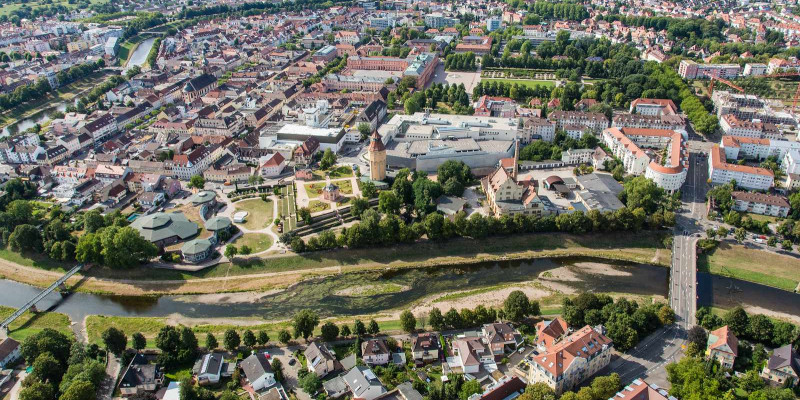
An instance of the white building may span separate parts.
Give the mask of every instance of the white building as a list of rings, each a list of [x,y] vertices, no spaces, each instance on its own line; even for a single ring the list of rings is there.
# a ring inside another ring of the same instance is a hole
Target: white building
[[[781,167],[786,174],[800,174],[800,150],[793,149],[788,151],[787,151],[782,161]]]
[[[260,175],[264,178],[272,178],[280,175],[283,171],[285,167],[286,163],[284,158],[281,153],[277,152],[270,155],[262,161],[260,169]]]
[[[709,153],[709,176],[712,184],[717,185],[729,183],[731,181],[735,181],[738,187],[753,190],[768,190],[773,184],[774,176],[772,172],[764,168],[732,164],[727,163],[726,154],[722,147],[715,144]]]
[[[547,142],[551,142],[555,139],[556,124],[555,122],[540,118],[533,117],[524,121],[523,128],[520,133],[519,137],[521,144],[527,144],[536,139],[539,139]]]
[[[789,151],[796,150],[800,150],[800,142],[783,140],[748,138],[750,137],[723,136],[721,140],[720,145],[724,150],[726,158],[735,160],[740,158],[762,160],[772,156],[781,161]]]
[[[660,187],[668,191],[674,191],[679,190],[685,181],[688,169],[685,136],[680,132],[669,130],[626,128],[614,128],[603,130],[602,140],[610,149],[614,155],[622,160],[626,172],[635,175],[644,174],[647,178],[651,179]]]
[[[739,191],[733,191],[731,195],[733,202],[733,209],[737,211],[777,217],[786,217],[790,210],[790,205],[786,198],[782,196],[769,195],[760,193],[755,193]]]

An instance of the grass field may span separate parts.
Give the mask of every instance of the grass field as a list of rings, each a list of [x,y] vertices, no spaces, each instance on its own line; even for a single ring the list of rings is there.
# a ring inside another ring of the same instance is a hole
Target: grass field
[[[236,239],[236,240],[233,244],[238,247],[246,245],[251,248],[251,253],[255,254],[268,249],[272,244],[272,240],[270,235],[259,233],[245,233],[245,234]]]
[[[273,221],[273,215],[274,205],[272,200],[265,202],[259,198],[255,198],[238,202],[234,204],[236,211],[244,211],[249,212],[243,225],[247,230],[259,230],[269,226]]]
[[[539,86],[549,87],[551,88],[555,86],[555,82],[553,81],[538,80],[522,79],[506,79],[490,78],[485,79],[481,79],[482,82],[487,82],[494,81],[512,84],[518,84],[522,86],[532,87]]]
[[[698,258],[698,270],[715,274],[729,276],[786,290],[793,291],[800,281],[800,262],[794,258],[765,251],[749,249],[739,245],[732,245],[723,242],[709,254],[701,254]]]
[[[318,182],[312,183],[305,184],[305,188],[309,198],[316,198],[321,196],[323,188],[328,184],[325,182]],[[352,181],[347,179],[343,180],[331,181],[331,183],[337,185],[341,194],[344,195],[353,195]]]
[[[66,334],[70,337],[73,337],[73,332],[71,331],[69,318],[64,314],[52,312],[48,312],[36,313],[26,312],[10,324],[9,336],[14,339],[21,342],[26,338],[46,328],[51,328]],[[11,315],[16,309],[10,307],[0,306],[0,319],[4,319]]]
[[[41,6],[48,7],[51,5],[62,5],[70,10],[74,10],[78,6],[75,4],[71,4],[65,0],[54,0],[54,1],[45,3],[45,1],[40,0],[38,1],[28,1],[8,2],[4,2],[0,8],[0,15],[10,16],[12,12],[20,9],[24,4],[32,9],[38,8]],[[107,2],[109,0],[90,0],[90,4],[102,4]]]
[[[353,176],[353,172],[351,167],[345,166],[338,166],[340,167],[335,167],[327,171],[323,170],[314,170],[312,173],[313,179],[318,180],[324,180],[326,177],[326,173],[333,179],[344,178]]]
[[[330,205],[328,202],[317,200],[311,200],[309,203],[309,209],[312,214],[330,209]]]

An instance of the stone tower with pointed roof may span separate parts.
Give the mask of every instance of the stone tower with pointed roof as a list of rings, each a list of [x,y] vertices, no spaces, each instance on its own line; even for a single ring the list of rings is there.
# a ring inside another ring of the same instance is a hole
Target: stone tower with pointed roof
[[[375,131],[371,137],[368,149],[369,154],[370,174],[370,179],[376,181],[383,181],[386,177],[386,150],[380,135]]]

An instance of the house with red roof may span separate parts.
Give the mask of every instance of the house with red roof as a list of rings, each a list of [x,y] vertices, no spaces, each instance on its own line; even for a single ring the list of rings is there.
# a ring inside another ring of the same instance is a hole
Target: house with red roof
[[[269,156],[262,164],[260,169],[260,173],[263,178],[272,178],[280,175],[285,167],[286,163],[284,158],[280,152],[275,152]]]
[[[706,355],[710,358],[715,359],[725,368],[733,368],[734,362],[738,354],[738,340],[727,325],[710,332],[708,336]]]
[[[587,325],[549,346],[543,351],[529,359],[531,366],[528,371],[528,383],[545,383],[558,394],[570,390],[608,365],[610,361],[613,346],[612,341],[601,332],[602,327],[594,328]]]

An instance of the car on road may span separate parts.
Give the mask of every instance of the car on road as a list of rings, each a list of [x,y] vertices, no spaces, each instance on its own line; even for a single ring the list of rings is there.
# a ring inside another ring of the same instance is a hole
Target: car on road
[[[296,364],[296,359],[292,358],[291,358],[288,363],[291,367],[292,366]]]

